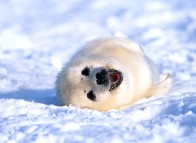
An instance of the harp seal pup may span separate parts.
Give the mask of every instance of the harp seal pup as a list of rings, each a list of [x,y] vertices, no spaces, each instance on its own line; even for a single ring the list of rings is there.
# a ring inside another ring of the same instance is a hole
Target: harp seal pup
[[[63,105],[71,105],[76,106],[82,108],[86,108],[93,109],[101,111],[106,111],[112,109],[121,109],[131,105],[136,101],[142,98],[147,98],[159,94],[164,94],[168,91],[172,84],[172,77],[168,74],[164,75],[160,75],[158,71],[152,61],[148,58],[140,47],[134,41],[124,38],[106,38],[104,39],[100,39],[90,42],[75,54],[70,60],[62,69],[60,73],[58,74],[56,82],[56,93],[60,100]]]

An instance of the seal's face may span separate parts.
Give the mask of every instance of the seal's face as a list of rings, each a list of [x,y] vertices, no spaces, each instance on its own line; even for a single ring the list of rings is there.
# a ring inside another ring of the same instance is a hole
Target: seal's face
[[[111,91],[116,89],[122,83],[123,79],[123,75],[120,71],[113,69],[107,69],[102,67],[98,68],[92,68],[86,67],[81,71],[81,75],[86,77],[87,78],[92,78],[92,80],[95,80],[95,86],[99,86],[102,87],[103,91]],[[96,96],[92,90],[87,93],[87,98],[93,101],[96,101]],[[95,70],[95,74],[91,75],[93,70]],[[83,82],[83,81],[84,80],[80,81]],[[99,69],[101,70],[98,70]],[[93,77],[94,76],[96,77]]]
[[[117,93],[120,94],[122,89],[124,85],[123,82],[125,81],[124,76],[122,71],[116,67],[111,65],[109,65],[106,63],[101,64],[100,61],[98,62],[93,61],[92,64],[89,60],[89,62],[78,60],[78,62],[73,64],[72,63],[71,66],[66,67],[67,70],[63,76],[64,76],[66,83],[63,88],[66,96],[67,97],[66,102],[67,105],[72,104],[72,105],[81,107],[85,108],[85,107],[93,109],[103,108],[110,108],[104,106],[110,106],[110,104],[113,104],[115,97],[117,100]],[[108,109],[104,109],[102,110],[106,110]]]

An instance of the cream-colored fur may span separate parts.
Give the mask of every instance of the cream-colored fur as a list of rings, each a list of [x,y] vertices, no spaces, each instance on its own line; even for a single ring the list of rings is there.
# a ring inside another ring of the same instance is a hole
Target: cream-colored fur
[[[83,48],[75,54],[58,75],[56,85],[57,94],[59,98],[63,105],[70,105],[78,106],[82,108],[86,108],[95,109],[100,111],[104,111],[112,109],[119,109],[127,106],[142,98],[147,98],[154,95],[161,94],[165,94],[170,88],[172,83],[172,79],[170,75],[162,75],[160,76],[155,66],[151,60],[147,57],[139,46],[134,42],[128,39],[124,38],[107,38],[93,41],[89,43]],[[102,67],[109,69],[115,69],[121,71],[123,75],[123,80],[119,87],[111,91],[105,90],[99,85],[98,86],[96,82],[95,75]],[[91,90],[96,94],[96,101],[89,100],[87,97],[87,93]],[[90,74],[88,77],[81,74],[81,71],[86,67],[90,67]]]

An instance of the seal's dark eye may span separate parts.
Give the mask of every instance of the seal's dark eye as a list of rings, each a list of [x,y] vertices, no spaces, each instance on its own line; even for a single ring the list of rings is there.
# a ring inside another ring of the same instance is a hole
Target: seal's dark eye
[[[96,101],[96,96],[93,92],[92,90],[88,92],[87,95],[88,99],[93,100],[91,101]]]
[[[87,76],[88,76],[90,72],[90,68],[86,67],[81,71],[81,73],[82,75]]]

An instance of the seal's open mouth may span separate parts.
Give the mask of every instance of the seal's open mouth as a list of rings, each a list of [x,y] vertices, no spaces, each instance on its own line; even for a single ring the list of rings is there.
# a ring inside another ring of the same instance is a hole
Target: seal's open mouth
[[[121,83],[123,79],[123,76],[121,72],[113,69],[109,69],[111,70],[108,70],[107,75],[108,81],[109,79],[109,84],[110,86],[109,91],[111,91],[117,88]]]

